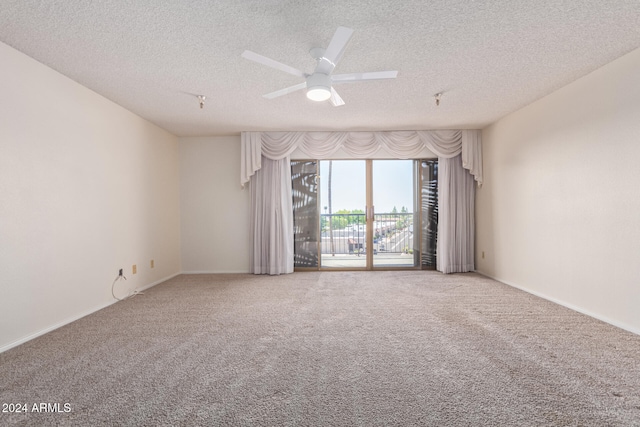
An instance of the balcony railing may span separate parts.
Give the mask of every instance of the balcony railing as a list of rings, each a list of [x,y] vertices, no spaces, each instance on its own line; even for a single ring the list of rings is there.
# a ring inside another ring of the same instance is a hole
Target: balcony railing
[[[321,249],[321,254],[362,254],[366,252],[366,219],[365,214],[321,214],[321,221],[322,240]],[[374,253],[407,253],[413,251],[413,235],[414,213],[382,213],[375,214],[373,224],[374,232],[373,237]]]

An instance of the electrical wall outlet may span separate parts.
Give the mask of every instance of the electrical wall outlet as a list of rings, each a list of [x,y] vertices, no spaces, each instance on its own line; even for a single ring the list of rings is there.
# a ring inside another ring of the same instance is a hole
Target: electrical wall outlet
[[[150,262],[150,268],[154,268],[154,261],[153,258]]]
[[[132,274],[136,274],[137,272],[137,265],[134,264],[132,267]]]

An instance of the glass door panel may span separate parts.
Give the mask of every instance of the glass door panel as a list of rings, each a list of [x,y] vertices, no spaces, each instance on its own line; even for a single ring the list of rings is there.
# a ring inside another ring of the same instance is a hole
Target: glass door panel
[[[414,239],[414,231],[419,234],[419,229],[414,229],[414,224],[419,227],[419,211],[415,204],[415,182],[417,178],[415,160],[372,160],[372,205],[375,207],[373,221],[373,267],[396,268],[412,268],[419,265],[419,239]]]
[[[366,244],[366,164],[366,160],[329,160],[320,162],[320,204],[321,214],[320,224],[321,240],[320,251],[321,255],[320,264],[321,268],[359,269],[367,269]]]

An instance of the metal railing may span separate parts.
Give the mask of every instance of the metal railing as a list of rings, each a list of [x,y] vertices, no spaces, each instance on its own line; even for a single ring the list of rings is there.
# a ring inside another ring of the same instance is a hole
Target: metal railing
[[[366,252],[366,239],[367,227],[365,214],[321,214],[321,254],[354,254],[359,255]],[[373,237],[374,253],[384,252],[389,253],[408,253],[413,251],[413,237],[414,213],[382,213],[375,214],[373,223],[374,231]]]

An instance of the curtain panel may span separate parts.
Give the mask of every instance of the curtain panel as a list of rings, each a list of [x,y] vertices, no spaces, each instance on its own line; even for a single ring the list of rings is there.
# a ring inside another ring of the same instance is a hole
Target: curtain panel
[[[480,187],[483,179],[481,134],[479,130],[439,130],[433,131],[343,132],[241,132],[241,187],[251,182],[252,217],[251,232],[253,243],[251,258],[251,271],[256,274],[280,274],[293,272],[293,212],[291,198],[291,183],[289,155],[298,148],[312,159],[326,159],[341,148],[354,157],[368,158],[383,148],[397,159],[414,159],[425,148],[436,154],[439,160],[439,217],[437,247],[437,269],[444,273],[473,271],[474,267],[474,226],[475,192],[474,179]]]
[[[250,253],[250,272],[257,274],[264,274],[275,275],[292,273],[294,269],[294,236],[293,213],[291,185],[291,170],[289,157],[280,160],[262,159],[263,167],[256,173],[251,182],[251,204],[252,208],[250,230],[252,241],[252,245]]]
[[[441,158],[438,162],[438,224],[436,266],[437,270],[446,273],[466,272],[474,270],[475,222],[475,189],[473,177],[463,168],[462,155],[451,158]]]

